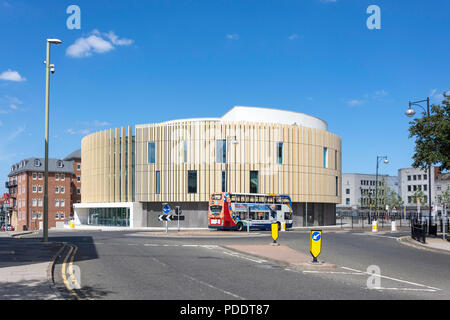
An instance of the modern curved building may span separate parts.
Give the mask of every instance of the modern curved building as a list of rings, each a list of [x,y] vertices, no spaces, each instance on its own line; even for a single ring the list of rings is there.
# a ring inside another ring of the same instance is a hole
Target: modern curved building
[[[74,205],[76,224],[106,225],[138,227],[162,226],[157,216],[161,213],[163,203],[181,207],[186,220],[180,223],[182,227],[206,227],[209,194],[222,191],[248,193],[287,194],[291,196],[294,213],[294,226],[335,224],[336,204],[341,203],[341,139],[335,134],[329,132],[327,123],[315,117],[301,113],[274,109],[236,106],[220,118],[205,118],[176,120],[160,123],[139,125],[101,131],[83,137],[81,146],[82,162],[82,202]]]

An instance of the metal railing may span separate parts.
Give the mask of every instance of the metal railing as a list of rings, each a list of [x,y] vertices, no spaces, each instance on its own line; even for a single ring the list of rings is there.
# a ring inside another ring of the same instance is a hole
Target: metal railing
[[[370,228],[373,221],[378,221],[379,227],[383,229],[384,228],[391,228],[391,222],[395,220],[397,227],[411,227],[411,221],[417,218],[418,216],[417,212],[405,212],[407,213],[400,212],[392,213],[394,212],[378,211],[377,212],[366,210],[341,210],[337,209],[336,224],[342,227],[359,228]]]

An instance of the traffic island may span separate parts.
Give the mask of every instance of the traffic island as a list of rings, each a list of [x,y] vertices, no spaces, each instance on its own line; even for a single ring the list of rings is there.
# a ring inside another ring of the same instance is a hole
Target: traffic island
[[[274,246],[268,244],[266,245],[226,245],[225,248],[242,253],[259,258],[262,258],[279,265],[303,270],[304,269],[312,270],[335,269],[336,265],[322,261],[312,264],[312,257],[308,254],[299,252],[284,245]]]

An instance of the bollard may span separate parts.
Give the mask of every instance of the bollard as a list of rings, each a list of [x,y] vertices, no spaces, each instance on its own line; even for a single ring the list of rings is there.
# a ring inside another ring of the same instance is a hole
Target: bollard
[[[396,221],[392,221],[391,224],[391,231],[395,232],[396,230],[397,232],[397,228]]]
[[[378,232],[378,221],[372,221],[372,232]]]

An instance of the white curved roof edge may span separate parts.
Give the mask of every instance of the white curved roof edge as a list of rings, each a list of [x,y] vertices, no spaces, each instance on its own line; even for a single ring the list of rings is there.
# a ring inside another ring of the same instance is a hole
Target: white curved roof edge
[[[328,124],[323,120],[317,117],[295,111],[271,108],[242,106],[235,106],[220,119],[230,121],[246,121],[257,122],[272,123],[292,125],[296,125],[314,128],[326,131],[328,131]]]
[[[134,125],[137,128],[142,128],[157,124],[172,124],[180,122],[211,121],[226,122],[224,121],[237,122],[241,121],[244,122],[258,122],[279,124],[296,125],[313,128],[321,130],[328,131],[328,124],[323,120],[314,116],[294,111],[270,108],[241,106],[235,106],[220,118],[192,118],[171,120],[158,123]]]

